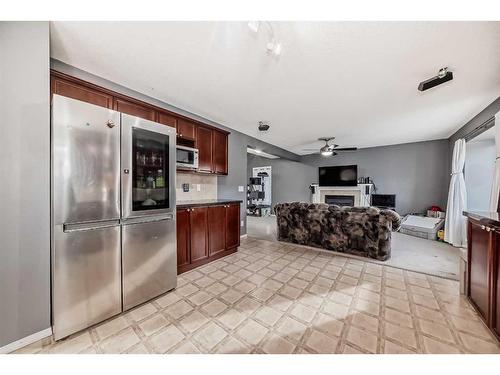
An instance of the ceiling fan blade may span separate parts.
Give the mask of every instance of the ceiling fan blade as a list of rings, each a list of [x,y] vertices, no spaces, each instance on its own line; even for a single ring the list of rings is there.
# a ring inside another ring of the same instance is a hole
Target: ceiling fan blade
[[[356,151],[357,149],[357,147],[347,147],[345,148],[336,148],[333,150],[338,151]]]
[[[301,149],[301,151],[318,151],[318,148],[304,148],[306,149]]]

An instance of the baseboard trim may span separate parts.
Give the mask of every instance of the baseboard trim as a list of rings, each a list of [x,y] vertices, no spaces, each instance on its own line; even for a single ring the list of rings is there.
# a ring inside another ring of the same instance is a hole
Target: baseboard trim
[[[0,348],[0,354],[7,354],[31,344],[44,338],[48,337],[52,335],[52,328],[47,328],[47,329],[37,332],[33,334],[11,343],[4,346]]]
[[[244,234],[239,237],[241,238],[245,238],[249,235],[248,234]]]

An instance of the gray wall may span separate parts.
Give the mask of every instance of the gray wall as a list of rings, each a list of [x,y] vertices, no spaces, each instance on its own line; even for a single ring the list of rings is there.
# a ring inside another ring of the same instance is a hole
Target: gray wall
[[[53,69],[95,84],[122,94],[130,96],[173,112],[193,118],[219,128],[224,129],[230,132],[228,142],[228,176],[218,176],[218,198],[223,199],[238,199],[243,201],[241,212],[241,219],[244,224],[241,230],[241,235],[246,233],[246,177],[247,155],[246,148],[249,146],[286,158],[293,160],[300,160],[299,156],[290,152],[239,132],[228,127],[215,122],[195,114],[176,107],[105,79],[89,73],[54,59],[51,59],[50,64]],[[243,186],[244,190],[242,193],[238,191],[238,186]]]
[[[247,145],[284,158],[291,158],[299,161],[299,156],[282,149],[239,132],[229,129],[231,133],[229,136],[229,143],[228,147],[229,151],[228,157],[229,167],[228,176],[218,176],[218,197],[226,199],[239,199],[243,201],[241,213],[241,219],[244,224],[241,230],[241,234],[246,234],[246,197],[247,175]],[[238,186],[243,186],[244,192],[238,192]]]
[[[0,219],[0,347],[50,327],[50,200],[49,183],[50,169],[49,76],[49,22],[0,22],[0,124],[2,144],[0,148],[0,173],[2,177],[0,204],[2,211]]]
[[[493,138],[488,140],[467,142],[466,149],[465,178],[467,194],[467,209],[474,211],[489,211],[490,196],[494,173],[494,166],[496,155],[495,142]]]
[[[449,171],[448,140],[433,141],[412,143],[380,147],[366,148],[353,152],[342,153],[332,158],[324,158],[319,155],[311,155],[302,157],[303,162],[315,168],[315,182],[317,182],[317,167],[332,165],[347,165],[354,164],[358,165],[358,176],[368,176],[372,178],[377,188],[377,193],[384,194],[396,194],[396,211],[401,214],[416,212],[422,212],[432,205],[439,205],[444,209],[446,202]]]
[[[247,161],[247,179],[252,176],[252,168],[257,167],[272,166],[272,206],[278,203],[295,201],[310,202],[311,198],[311,194],[309,188],[310,183],[316,180],[317,176],[317,169],[303,163],[284,159],[270,159],[250,154],[248,154]]]

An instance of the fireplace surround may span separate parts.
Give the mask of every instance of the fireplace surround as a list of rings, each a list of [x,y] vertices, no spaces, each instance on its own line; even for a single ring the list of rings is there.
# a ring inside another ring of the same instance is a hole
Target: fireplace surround
[[[325,195],[325,203],[330,205],[345,206],[354,206],[355,202],[355,196],[353,195]]]
[[[358,184],[357,186],[331,187],[319,186],[316,184],[312,184],[311,187],[312,194],[311,199],[312,203],[321,203],[336,204],[340,206],[347,206],[347,201],[337,203],[331,202],[327,202],[327,196],[342,196],[342,200],[346,198],[349,199],[349,206],[364,207],[370,206],[372,191],[373,193],[373,184]],[[351,205],[351,199],[355,199]],[[338,204],[343,203],[345,204]]]

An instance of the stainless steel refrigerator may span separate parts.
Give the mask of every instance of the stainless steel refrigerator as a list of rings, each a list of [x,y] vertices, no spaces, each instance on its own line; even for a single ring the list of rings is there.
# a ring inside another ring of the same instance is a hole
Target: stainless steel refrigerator
[[[175,210],[175,165],[176,133],[175,128],[54,94],[52,102],[52,288],[52,318],[54,338],[58,340],[153,298],[176,287],[177,276]]]

